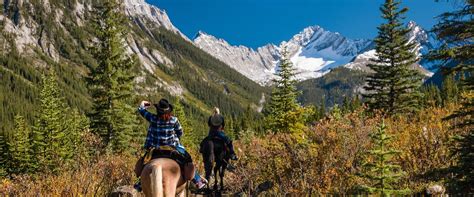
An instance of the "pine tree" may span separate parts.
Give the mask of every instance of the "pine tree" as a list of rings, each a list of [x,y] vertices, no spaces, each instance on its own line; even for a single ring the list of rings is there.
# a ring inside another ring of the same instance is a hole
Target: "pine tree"
[[[7,170],[9,158],[8,146],[7,141],[7,137],[5,132],[1,132],[0,135],[0,178],[6,177],[7,175]]]
[[[344,97],[342,104],[342,113],[344,114],[349,113],[353,110],[354,106],[353,108],[352,103],[347,97]]]
[[[174,104],[173,114],[177,117],[182,127],[183,131],[183,135],[181,138],[181,143],[186,147],[195,145],[199,143],[198,140],[198,136],[196,136],[190,123],[188,118],[185,113],[184,108],[180,100],[177,100]]]
[[[410,30],[402,24],[403,15],[407,12],[408,8],[399,9],[400,2],[395,0],[386,0],[381,9],[383,18],[388,22],[378,27],[379,32],[375,41],[377,58],[370,60],[373,62],[367,66],[375,72],[366,78],[367,85],[363,88],[368,92],[364,95],[366,98],[368,106],[371,110],[381,110],[390,115],[417,111],[419,107],[419,102],[421,95],[419,89],[422,81],[420,73],[411,67],[418,59],[414,52],[416,45],[415,41],[410,43],[406,35]]]
[[[439,39],[444,40],[447,44],[430,54],[430,58],[442,61],[444,65],[449,65],[453,63],[458,63],[454,68],[444,67],[453,74],[459,74],[461,78],[460,86],[462,107],[447,119],[458,118],[464,121],[457,123],[456,128],[462,129],[466,129],[467,133],[456,136],[456,145],[452,147],[452,151],[457,156],[458,160],[457,164],[450,169],[454,176],[450,182],[450,189],[455,192],[464,194],[465,195],[474,194],[474,117],[474,67],[472,59],[474,52],[473,42],[474,26],[473,16],[474,4],[474,0],[466,0],[460,10],[444,13],[439,18],[440,20],[433,30],[437,35]]]
[[[246,131],[250,129],[252,129],[252,121],[253,117],[252,110],[250,105],[247,105],[247,106],[243,115],[241,119],[241,124],[240,122],[241,129],[242,131]]]
[[[135,117],[135,109],[130,105],[133,101],[134,69],[136,62],[135,58],[127,55],[125,50],[124,43],[127,33],[126,20],[121,11],[121,3],[115,0],[101,1],[95,9],[94,26],[96,30],[96,36],[98,41],[94,43],[93,55],[97,61],[98,65],[92,69],[88,82],[88,86],[93,100],[93,112],[90,114],[91,126],[92,131],[102,137],[105,147],[111,148],[116,152],[121,152],[129,147],[129,143],[136,130],[137,124]]]
[[[338,120],[342,118],[343,112],[339,106],[338,104],[335,104],[331,110],[330,115],[331,118],[334,119]]]
[[[74,109],[70,115],[69,116],[68,123],[68,127],[66,135],[67,139],[64,144],[65,146],[69,147],[68,152],[67,159],[71,159],[75,160],[78,156],[88,151],[86,149],[82,141],[82,136],[85,131],[87,131],[89,124],[88,120],[86,116],[80,113],[78,109]]]
[[[381,196],[384,196],[392,194],[407,193],[410,191],[408,190],[398,190],[394,188],[393,184],[397,182],[403,175],[401,168],[399,165],[394,164],[393,157],[401,152],[390,147],[391,142],[393,137],[387,134],[386,133],[386,126],[383,121],[382,123],[378,125],[376,131],[370,135],[371,140],[374,145],[372,149],[368,151],[368,157],[362,167],[363,171],[359,175],[364,178],[368,180],[370,184],[369,186],[362,186],[362,189],[370,193],[380,193]]]
[[[324,118],[326,115],[326,99],[324,95],[321,100],[320,106],[319,108],[320,112],[319,112],[321,116],[321,118]]]
[[[33,140],[33,145],[34,159],[37,168],[38,166],[42,170],[56,170],[61,165],[67,157],[68,153],[67,147],[62,145],[67,139],[65,133],[67,129],[67,113],[68,108],[61,93],[54,70],[50,70],[48,74],[42,76],[42,84],[43,86],[40,95],[40,104],[32,134]]]
[[[458,100],[459,90],[457,86],[457,83],[455,79],[455,75],[451,74],[448,74],[443,81],[442,88],[443,95],[442,93],[442,95],[444,103],[442,104],[446,105],[449,103],[457,103]]]
[[[443,102],[443,99],[441,95],[441,92],[437,86],[433,84],[428,84],[430,85],[424,86],[422,88],[423,93],[425,100],[425,105],[430,106],[441,106]]]
[[[356,95],[354,99],[351,101],[352,105],[351,103],[352,108],[351,111],[355,111],[355,110],[360,108],[361,106],[362,108],[362,103],[359,97],[359,95]]]
[[[7,170],[9,174],[19,174],[26,173],[32,170],[31,167],[32,158],[31,157],[31,144],[29,140],[30,130],[23,117],[16,115],[15,118],[15,129],[12,134],[12,138],[7,142],[8,148],[8,165]]]
[[[226,120],[228,120],[226,123],[226,127],[225,129],[228,134],[232,134],[230,135],[233,136],[238,139],[240,137],[238,132],[235,131],[234,124],[234,120],[233,116],[230,116],[226,117]]]
[[[275,86],[272,91],[271,100],[268,107],[268,113],[266,119],[267,124],[268,128],[274,132],[291,132],[296,131],[301,129],[301,123],[304,122],[301,112],[300,108],[301,108],[297,102],[297,97],[299,93],[296,88],[295,72],[291,61],[287,57],[288,53],[284,50],[277,75],[277,78],[273,80]]]

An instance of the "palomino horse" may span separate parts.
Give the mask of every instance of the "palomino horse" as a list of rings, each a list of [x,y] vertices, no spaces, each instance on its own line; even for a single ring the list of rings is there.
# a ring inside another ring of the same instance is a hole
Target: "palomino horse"
[[[202,153],[204,162],[205,172],[206,173],[205,178],[209,180],[213,169],[214,173],[214,191],[217,191],[218,187],[218,181],[220,184],[220,190],[224,190],[224,185],[223,180],[225,171],[227,167],[229,160],[224,141],[218,138],[212,138],[206,137],[201,143],[200,152]],[[219,182],[217,176],[218,172],[220,177],[220,181]],[[215,167],[214,165],[215,162]]]
[[[179,164],[175,161],[171,159],[165,158],[159,158],[157,159],[152,159],[149,163],[145,165],[141,174],[142,185],[143,191],[146,197],[173,197],[180,192],[180,196],[184,196],[184,191],[186,182],[183,177]]]

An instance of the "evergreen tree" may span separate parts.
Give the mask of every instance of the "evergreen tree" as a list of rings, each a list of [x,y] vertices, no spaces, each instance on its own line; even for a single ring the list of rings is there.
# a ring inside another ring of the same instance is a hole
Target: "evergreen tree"
[[[8,166],[7,170],[9,174],[19,174],[26,173],[32,170],[31,167],[32,158],[31,157],[31,144],[29,140],[30,130],[23,117],[16,115],[15,118],[15,129],[12,134],[12,138],[8,142]]]
[[[378,27],[379,32],[375,41],[377,58],[370,60],[374,63],[367,65],[375,72],[366,78],[367,85],[363,88],[368,92],[364,95],[371,110],[381,110],[390,115],[417,111],[419,107],[419,100],[421,96],[419,89],[422,81],[420,73],[410,66],[418,60],[415,52],[416,42],[409,43],[407,34],[410,30],[402,24],[403,15],[407,12],[408,8],[399,9],[400,2],[395,0],[386,0],[381,8],[382,16],[387,22]]]
[[[43,75],[42,82],[43,80],[43,86],[40,95],[40,104],[32,134],[33,138],[34,161],[36,162],[37,167],[41,167],[42,170],[56,170],[64,161],[69,154],[66,146],[63,145],[67,138],[65,134],[67,127],[67,119],[66,115],[67,107],[65,101],[61,95],[61,91],[58,85],[55,72],[52,69],[47,75]]]
[[[225,118],[227,119],[225,120],[228,120],[226,124],[226,128],[225,129],[228,134],[232,134],[230,135],[233,136],[233,137],[238,139],[239,137],[239,133],[235,131],[234,124],[234,120],[233,116],[229,116]]]
[[[423,93],[425,100],[424,98],[425,105],[430,106],[441,106],[443,102],[443,99],[441,95],[441,92],[437,86],[433,84],[428,84],[430,85],[424,86],[422,88]]]
[[[465,0],[461,9],[442,14],[439,18],[440,20],[433,30],[437,35],[439,39],[444,40],[447,44],[430,54],[430,58],[442,61],[442,65],[449,65],[453,63],[458,64],[453,68],[445,67],[449,72],[461,75],[460,86],[462,108],[448,118],[458,118],[463,121],[457,122],[456,128],[462,129],[466,129],[467,133],[457,136],[455,146],[451,149],[459,159],[456,165],[451,168],[451,172],[455,175],[450,182],[450,189],[465,195],[474,194],[474,117],[474,67],[472,57],[474,53],[473,41],[474,27],[473,15],[474,11],[474,0]]]
[[[2,178],[6,176],[7,174],[7,170],[9,158],[8,146],[7,141],[7,137],[5,133],[1,131],[0,136],[0,178]]]
[[[353,108],[352,103],[347,97],[344,97],[342,104],[342,113],[344,114],[349,113],[353,110],[354,106]]]
[[[274,132],[291,132],[296,131],[301,129],[301,123],[304,122],[301,108],[297,102],[297,97],[299,93],[296,88],[296,83],[294,70],[293,66],[291,62],[287,57],[287,53],[285,49],[281,56],[283,57],[280,63],[279,68],[277,75],[277,78],[273,80],[275,86],[272,91],[271,100],[268,107],[268,113],[266,119],[267,126]]]
[[[359,95],[354,96],[356,97],[351,101],[352,105],[351,103],[352,108],[351,111],[353,111],[361,107],[362,107],[362,103],[359,97]]]
[[[335,104],[331,110],[330,115],[331,118],[338,120],[342,118],[343,112],[339,106],[338,104]]]
[[[242,131],[246,131],[250,129],[252,129],[252,121],[254,117],[253,118],[252,110],[250,105],[247,105],[246,109],[241,119],[241,129]]]
[[[92,69],[89,78],[88,83],[93,102],[93,110],[90,116],[92,131],[102,137],[105,147],[111,148],[116,152],[121,152],[128,148],[131,138],[136,130],[137,123],[135,117],[135,109],[130,105],[133,100],[133,84],[134,77],[133,73],[136,62],[135,58],[129,57],[126,53],[124,43],[127,33],[126,20],[121,11],[121,3],[115,0],[109,0],[107,1],[102,1],[95,8],[94,26],[96,31],[97,42],[94,42],[93,55],[97,61],[98,65]]]
[[[459,88],[457,87],[457,83],[455,79],[455,75],[453,74],[449,74],[444,78],[442,86],[442,93],[444,103],[442,104],[446,105],[448,103],[457,103],[458,99],[459,92]]]
[[[381,196],[400,193],[406,193],[410,190],[398,190],[394,188],[393,184],[397,182],[403,175],[401,168],[399,165],[394,164],[393,160],[393,156],[398,154],[401,152],[389,147],[393,137],[387,134],[386,133],[386,126],[383,122],[377,126],[377,130],[370,135],[371,140],[374,145],[372,149],[368,151],[368,157],[362,167],[363,171],[359,175],[364,178],[368,180],[370,184],[369,186],[362,186],[362,189],[370,193],[380,193]]]
[[[177,117],[183,129],[183,135],[181,138],[181,143],[185,146],[193,146],[199,143],[198,138],[193,131],[193,129],[189,121],[189,119],[186,115],[184,108],[181,102],[181,100],[177,100],[174,104],[173,114]]]
[[[86,131],[87,131],[89,123],[87,117],[84,115],[80,113],[78,109],[74,109],[70,115],[69,114],[70,118],[68,120],[68,127],[66,135],[67,139],[64,144],[65,146],[69,147],[68,155],[67,158],[70,159],[76,159],[79,155],[84,153],[87,152],[84,145],[82,141],[82,134]]]
[[[319,107],[321,118],[324,118],[326,115],[326,99],[324,95],[321,100],[320,107]]]

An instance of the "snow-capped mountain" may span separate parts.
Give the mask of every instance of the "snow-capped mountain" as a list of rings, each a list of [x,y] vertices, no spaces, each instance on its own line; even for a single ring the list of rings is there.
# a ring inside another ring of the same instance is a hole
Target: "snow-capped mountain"
[[[287,42],[282,42],[280,45],[280,49],[286,48],[289,54],[289,57],[296,69],[298,80],[302,80],[319,77],[325,74],[332,68],[349,63],[354,57],[365,49],[370,44],[370,40],[352,40],[345,37],[336,32],[336,33],[328,31],[319,26],[313,26],[306,28]]]
[[[261,84],[267,83],[273,76],[274,71],[273,70],[279,58],[278,48],[274,45],[270,44],[259,48],[256,50],[243,46],[232,46],[224,40],[199,31],[194,40],[195,45],[196,45],[210,54],[227,64],[247,77]]]
[[[256,50],[243,46],[232,46],[224,40],[201,32],[197,34],[194,40],[195,45],[222,61],[251,79],[263,85],[267,85],[270,80],[274,77],[274,73],[278,70],[278,64],[281,57],[281,50],[285,48],[289,52],[289,57],[296,69],[298,80],[302,80],[321,77],[331,69],[340,66],[344,66],[352,69],[369,70],[366,66],[368,60],[375,57],[374,43],[370,40],[364,39],[350,39],[338,33],[328,31],[319,26],[310,26],[293,36],[289,41],[285,41],[276,46],[272,44],[261,47]],[[407,26],[413,30],[409,34],[409,40],[419,43],[417,51],[420,55],[424,55],[431,49],[439,45],[434,36],[421,28],[415,22],[411,21]],[[427,75],[432,74],[425,69],[432,71],[432,63],[422,59],[420,70]]]
[[[431,50],[439,47],[441,42],[437,40],[435,34],[427,32],[413,21],[410,21],[407,26],[412,30],[407,34],[409,42],[417,42],[416,52],[419,57],[425,55]],[[366,51],[359,55],[352,61],[348,64],[344,66],[351,69],[356,69],[366,71],[370,70],[367,66],[371,59],[376,58],[376,51],[371,47],[372,49]],[[426,59],[421,59],[419,63],[413,66],[427,76],[431,76],[437,70],[436,63]]]
[[[281,57],[281,53],[284,47],[287,51],[290,59],[295,65],[298,80],[302,80],[319,77],[328,72],[330,68],[348,63],[359,53],[369,46],[370,40],[351,40],[337,33],[330,32],[318,26],[311,26],[292,37],[289,41],[282,42],[278,46],[271,44],[261,47],[255,50],[245,46],[233,46],[224,40],[201,32],[197,34],[194,40],[195,45],[199,47],[220,60],[226,63],[249,78],[263,85],[265,85],[274,78],[275,71],[278,70],[278,64]]]

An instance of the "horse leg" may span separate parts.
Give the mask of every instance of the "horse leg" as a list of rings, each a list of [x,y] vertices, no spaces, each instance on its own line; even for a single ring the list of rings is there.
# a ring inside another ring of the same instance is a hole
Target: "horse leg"
[[[217,177],[218,175],[219,165],[216,165],[214,168],[214,190],[215,192],[218,188],[218,177]]]
[[[212,173],[214,165],[212,157],[208,159],[209,158],[204,157],[205,163],[204,161],[205,173],[205,178],[208,180],[210,180]]]
[[[226,166],[226,164],[225,164],[221,166],[219,176],[220,174],[220,184],[221,190],[224,190],[224,180],[223,182]]]

